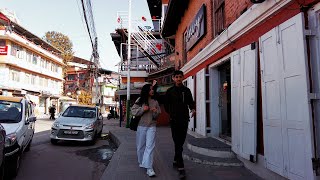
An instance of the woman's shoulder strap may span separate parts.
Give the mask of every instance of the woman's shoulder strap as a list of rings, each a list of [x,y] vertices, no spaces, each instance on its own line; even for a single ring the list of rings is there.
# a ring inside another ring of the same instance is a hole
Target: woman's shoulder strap
[[[135,101],[135,104],[139,104],[140,97],[136,99],[138,100]]]

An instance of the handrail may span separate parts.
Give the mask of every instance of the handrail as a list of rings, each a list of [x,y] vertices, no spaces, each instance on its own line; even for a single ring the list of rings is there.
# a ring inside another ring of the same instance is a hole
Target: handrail
[[[152,57],[152,59],[156,62],[161,66],[165,65],[167,61],[165,57],[165,52],[166,54],[168,48],[169,52],[174,52],[174,47],[168,42],[164,39],[163,38],[159,39],[155,38],[156,37],[152,34],[157,31],[154,31],[150,30],[151,29],[142,24],[142,20],[132,20],[132,32],[131,37],[134,41],[139,47],[141,50],[142,48],[144,52],[140,51],[143,53],[145,52]],[[127,22],[128,24],[128,13],[125,11],[119,11],[118,13],[117,11],[118,23],[119,23],[121,28],[124,29],[126,34],[125,26]],[[153,25],[157,24],[157,20],[160,29],[161,25],[161,19],[153,19],[151,20],[153,24]],[[159,44],[161,44],[161,49],[159,48]],[[148,23],[145,19],[144,22]],[[153,30],[156,28],[154,26]]]

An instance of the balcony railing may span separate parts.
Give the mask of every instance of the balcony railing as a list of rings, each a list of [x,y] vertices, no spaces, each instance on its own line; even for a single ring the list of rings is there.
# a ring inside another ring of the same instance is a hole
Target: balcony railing
[[[156,33],[161,31],[161,19],[149,19],[143,18],[140,20],[131,20],[131,32],[132,43],[136,45],[140,52],[142,52],[145,56],[149,60],[147,64],[143,63],[143,61],[132,62],[131,63],[131,70],[136,71],[145,71],[149,73],[151,72],[155,72],[159,70],[174,66],[174,59],[172,62],[172,56],[167,56],[174,52],[174,47],[167,42],[163,39],[157,37]],[[118,12],[117,15],[119,24],[118,28],[123,30],[126,35],[128,35],[127,29],[128,27],[128,16],[127,12]],[[128,68],[126,57],[121,57],[124,61],[119,64],[119,71],[126,71]],[[126,52],[121,54],[126,56]]]

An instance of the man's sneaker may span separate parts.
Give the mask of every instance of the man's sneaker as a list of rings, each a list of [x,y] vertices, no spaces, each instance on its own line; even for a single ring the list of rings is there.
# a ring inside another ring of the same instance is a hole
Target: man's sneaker
[[[153,169],[151,168],[149,169],[147,169],[147,175],[150,177],[152,177],[156,175]]]
[[[186,173],[184,169],[183,170],[179,170],[179,177],[180,179],[184,179],[186,177]]]
[[[140,169],[141,168],[143,168],[145,167],[141,164],[139,164]]]

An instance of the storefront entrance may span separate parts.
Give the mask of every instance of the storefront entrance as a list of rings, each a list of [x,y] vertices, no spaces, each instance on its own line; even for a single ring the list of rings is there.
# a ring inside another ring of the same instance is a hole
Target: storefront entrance
[[[218,67],[219,75],[219,106],[220,112],[221,130],[219,136],[224,139],[226,139],[231,142],[231,98],[230,77],[230,61],[229,61],[224,64],[223,64]]]
[[[231,79],[231,69],[230,58],[226,58],[218,62],[210,68],[210,95],[212,100],[210,106],[212,114],[211,123],[212,124],[211,129],[212,129],[211,134],[214,137],[218,137],[231,142],[231,136],[232,138],[231,129],[231,85],[230,87]]]

